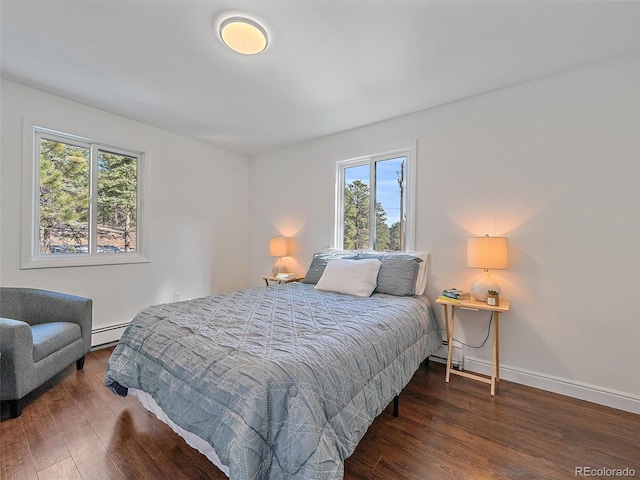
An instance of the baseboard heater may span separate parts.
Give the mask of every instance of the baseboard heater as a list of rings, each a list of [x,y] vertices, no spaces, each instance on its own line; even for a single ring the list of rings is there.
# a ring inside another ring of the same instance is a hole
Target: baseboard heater
[[[464,370],[464,358],[462,352],[462,345],[456,345],[457,342],[454,340],[452,347],[452,368],[455,368],[460,371]],[[429,357],[430,360],[435,362],[445,364],[447,363],[448,347],[448,343],[445,337],[442,347],[441,347]]]
[[[116,343],[130,322],[122,323],[94,329],[92,331],[92,349],[102,348]]]

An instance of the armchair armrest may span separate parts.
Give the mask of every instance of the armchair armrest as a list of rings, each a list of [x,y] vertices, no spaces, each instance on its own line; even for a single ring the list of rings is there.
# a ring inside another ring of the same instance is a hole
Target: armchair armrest
[[[9,399],[20,398],[22,395],[20,386],[29,383],[29,379],[35,375],[35,365],[33,361],[33,342],[31,328],[27,323],[19,320],[0,318],[0,349],[2,352],[0,368],[2,372],[2,399]],[[15,367],[20,364],[20,368]]]

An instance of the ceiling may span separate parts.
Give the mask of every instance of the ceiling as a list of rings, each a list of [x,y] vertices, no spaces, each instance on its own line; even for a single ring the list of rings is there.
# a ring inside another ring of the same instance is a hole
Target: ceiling
[[[2,77],[249,156],[529,81],[582,66],[640,52],[640,1],[412,0],[84,0],[66,1],[0,0]],[[227,15],[244,14],[262,23],[271,37],[267,50],[257,56],[242,56],[224,47],[217,35],[217,26]]]

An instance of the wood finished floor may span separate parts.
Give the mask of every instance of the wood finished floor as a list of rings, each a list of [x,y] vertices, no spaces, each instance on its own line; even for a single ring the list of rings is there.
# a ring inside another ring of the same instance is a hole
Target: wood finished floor
[[[488,385],[455,376],[449,385],[444,383],[444,366],[432,362],[429,367],[421,367],[400,397],[400,418],[393,418],[390,406],[374,422],[352,456],[345,463],[345,479],[553,479],[576,478],[575,467],[633,469],[640,479],[640,416],[503,381],[495,398],[490,397]],[[165,425],[141,407],[136,399],[118,397],[101,385],[111,348],[91,352],[87,357],[84,370],[78,372],[71,366],[28,397],[21,418],[5,420],[8,406],[3,405],[0,432],[0,479],[86,479],[227,479],[224,475]]]

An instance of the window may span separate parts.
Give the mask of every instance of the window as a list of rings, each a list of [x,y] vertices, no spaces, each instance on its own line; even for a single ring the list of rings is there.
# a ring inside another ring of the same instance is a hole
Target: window
[[[343,249],[372,249],[378,251],[397,251],[414,250],[414,219],[415,177],[412,160],[415,156],[415,144],[413,147],[371,156],[337,162],[337,185],[335,235],[335,247]]]
[[[148,261],[142,254],[143,219],[142,210],[142,194],[144,163],[143,153],[103,144],[95,141],[38,127],[33,127],[33,153],[28,161],[32,167],[30,176],[31,209],[25,222],[29,225],[27,255],[23,254],[23,268],[106,264]]]

